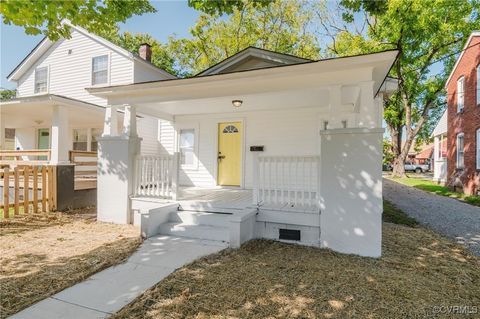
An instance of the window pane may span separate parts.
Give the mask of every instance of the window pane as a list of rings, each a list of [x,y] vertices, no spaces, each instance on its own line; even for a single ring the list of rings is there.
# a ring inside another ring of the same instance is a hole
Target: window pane
[[[73,150],[86,151],[87,149],[87,130],[85,129],[75,129],[73,132]]]
[[[41,68],[37,68],[35,71],[35,87],[34,89],[35,93],[39,93],[48,91],[47,90],[47,89],[48,67],[43,67]]]
[[[103,84],[108,82],[108,58],[107,54],[102,56],[92,58],[92,84],[94,85],[99,84]]]
[[[476,168],[479,169],[480,169],[480,129],[477,129],[476,136]]]
[[[457,167],[459,168],[463,168],[464,166],[464,138],[463,134],[457,136]]]
[[[193,129],[183,129],[185,130],[180,130],[179,147],[180,147],[181,163],[183,165],[193,165],[195,160],[194,154],[195,132]]]
[[[464,79],[463,77],[457,81],[457,111],[460,112],[464,107]]]
[[[96,57],[93,58],[93,70],[94,72],[99,71],[107,70],[108,66],[108,56],[106,55],[102,56]]]
[[[478,66],[477,67],[477,105],[480,105],[480,65]]]

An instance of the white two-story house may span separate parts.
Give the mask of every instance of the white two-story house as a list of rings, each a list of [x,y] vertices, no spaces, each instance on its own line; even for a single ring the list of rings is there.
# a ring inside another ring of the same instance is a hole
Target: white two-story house
[[[21,62],[8,76],[8,80],[17,83],[17,98],[11,101],[1,103],[0,122],[0,149],[4,148],[4,136],[5,128],[14,129],[15,139],[14,147],[18,150],[51,149],[51,163],[56,164],[68,162],[69,150],[97,151],[97,139],[102,133],[103,128],[104,110],[107,103],[106,99],[91,95],[85,88],[100,86],[133,84],[147,81],[171,79],[176,77],[150,63],[151,50],[147,43],[142,45],[137,55],[114,44],[79,27],[71,25],[72,30],[71,38],[54,41],[44,38]],[[143,115],[138,115],[138,133],[142,139],[142,154],[155,154],[158,149],[157,120]],[[123,118],[120,113],[119,126]]]

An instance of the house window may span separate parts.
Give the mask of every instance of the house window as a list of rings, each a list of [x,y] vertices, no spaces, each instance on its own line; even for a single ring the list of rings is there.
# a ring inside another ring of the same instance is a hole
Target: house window
[[[102,129],[93,128],[91,129],[73,129],[73,150],[82,151],[91,151],[96,152],[98,148],[98,144],[97,139],[102,135]],[[90,146],[89,144],[90,141]]]
[[[465,134],[461,133],[457,135],[457,168],[464,168],[464,135]]]
[[[181,165],[188,166],[193,166],[195,163],[195,156],[194,152],[195,144],[195,129],[181,129],[179,136],[179,145],[181,160]]]
[[[480,170],[480,127],[476,132],[476,166],[477,170]]]
[[[462,112],[464,108],[464,77],[461,77],[457,82],[457,112]]]
[[[87,129],[75,129],[73,132],[73,150],[82,151],[87,151],[88,131]]]
[[[104,84],[108,82],[108,55],[101,55],[103,56],[93,57],[92,60],[92,85]]]
[[[233,125],[229,125],[224,128],[223,133],[238,133],[238,129]]]
[[[40,67],[42,68],[37,68],[35,71],[35,80],[34,93],[40,93],[47,92],[48,84],[48,67]]]
[[[477,105],[479,105],[480,107],[480,65],[478,65],[477,68],[477,96],[476,94]]]

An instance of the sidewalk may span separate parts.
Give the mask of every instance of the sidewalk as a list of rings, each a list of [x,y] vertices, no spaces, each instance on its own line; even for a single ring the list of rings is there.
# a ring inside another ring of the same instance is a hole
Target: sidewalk
[[[105,318],[116,312],[129,303],[138,296],[174,271],[182,266],[199,258],[225,249],[228,245],[221,242],[175,237],[159,235],[146,240],[138,250],[124,263],[104,270],[79,283],[37,303],[9,318],[42,319],[70,318],[89,319]]]

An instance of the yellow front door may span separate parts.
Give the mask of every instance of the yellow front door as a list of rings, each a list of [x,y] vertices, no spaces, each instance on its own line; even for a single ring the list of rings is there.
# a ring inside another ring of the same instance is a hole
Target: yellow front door
[[[241,150],[242,122],[230,122],[228,123],[219,123],[218,128],[218,184],[226,186],[240,186],[241,180]]]

